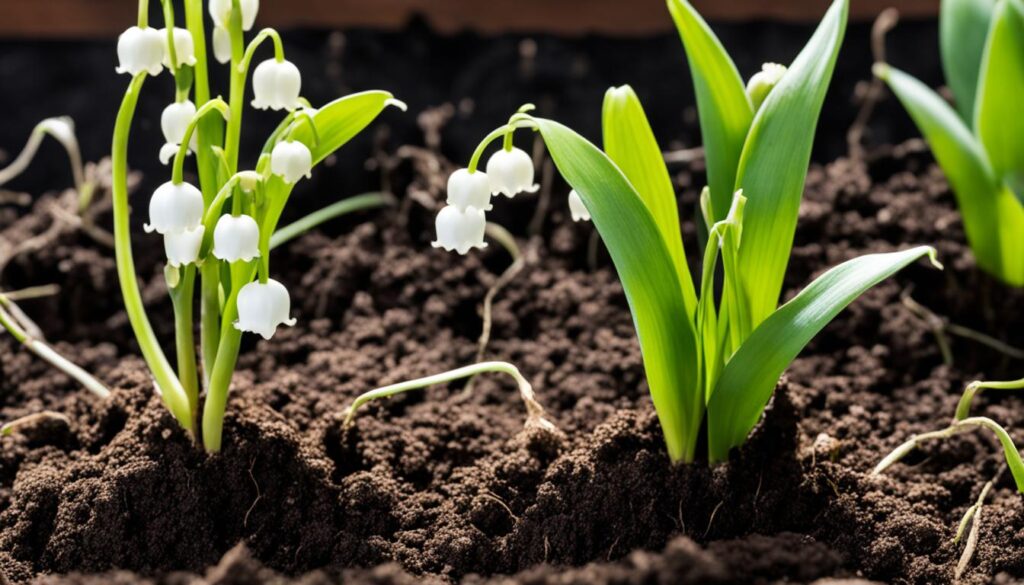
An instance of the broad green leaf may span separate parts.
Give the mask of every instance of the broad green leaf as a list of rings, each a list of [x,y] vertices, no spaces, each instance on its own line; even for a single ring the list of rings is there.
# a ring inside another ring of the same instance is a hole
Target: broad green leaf
[[[675,192],[665,162],[638,97],[629,85],[610,89],[606,93],[603,108],[603,134],[605,151],[635,188],[656,222],[662,238],[670,253],[681,285],[688,314],[693,316],[696,309],[696,297],[693,282],[686,260],[682,238]]]
[[[974,119],[974,105],[978,87],[979,72],[990,26],[995,0],[942,0],[939,23],[940,46],[944,75],[954,96],[957,109],[963,121],[968,124],[972,124]]]
[[[708,427],[709,455],[712,461],[725,461],[731,448],[742,444],[759,419],[781,375],[809,341],[843,309],[868,289],[923,256],[934,256],[934,248],[922,246],[895,253],[865,255],[848,261],[829,270],[761,323],[726,365],[708,403]]]
[[[301,141],[310,148],[314,166],[341,147],[367,127],[389,104],[404,108],[404,104],[396,101],[390,92],[375,90],[348,95],[333,101],[318,109],[313,118],[319,142],[315,140],[308,123],[296,122],[290,134],[291,139]],[[272,175],[265,183],[267,206],[260,226],[261,236],[261,249],[268,249],[271,236],[274,232],[294,185],[287,184],[276,175]],[[281,135],[288,123],[282,122],[271,138]]]
[[[668,0],[668,6],[683,42],[694,84],[710,189],[714,222],[724,219],[730,206],[735,189],[737,169],[744,143],[753,118],[753,112],[738,70],[718,39],[688,0]]]
[[[976,107],[975,128],[996,176],[1007,183],[1024,203],[1024,24],[1024,2],[1020,0],[1001,0],[996,7],[981,68]]]
[[[653,216],[633,186],[621,171],[601,150],[569,128],[550,120],[534,118],[559,172],[582,198],[613,260],[629,304],[641,347],[647,379],[672,460],[692,461],[704,410],[703,393],[699,390],[697,348],[693,321],[687,313],[673,261]]]
[[[338,99],[318,109],[313,117],[320,140],[320,144],[314,144],[312,132],[307,124],[298,124],[292,134],[292,138],[301,141],[311,148],[314,165],[321,161],[350,140],[367,126],[389,105],[397,103],[390,92],[374,90],[353,94]]]
[[[739,260],[742,282],[750,304],[751,326],[755,327],[776,309],[790,253],[817,123],[846,27],[849,0],[835,0],[810,40],[760,107],[751,126],[740,160],[735,190],[742,189],[748,200],[745,212],[742,249]]]
[[[1012,284],[1024,284],[1024,275],[1020,276],[1023,252],[1018,235],[1024,232],[1024,210],[1016,199],[995,178],[985,153],[966,125],[949,104],[935,92],[913,77],[897,69],[884,65],[876,65],[875,73],[885,81],[906,109],[929,144],[936,159],[946,175],[959,206],[967,238],[978,263],[982,268]],[[1004,260],[1004,249],[1008,254]]]

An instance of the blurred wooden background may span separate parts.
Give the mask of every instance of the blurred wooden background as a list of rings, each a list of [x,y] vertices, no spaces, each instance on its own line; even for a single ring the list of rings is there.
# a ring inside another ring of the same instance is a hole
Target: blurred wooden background
[[[262,0],[258,25],[284,28],[297,27],[323,29],[358,27],[381,28],[400,28],[415,14],[420,14],[438,31],[448,33],[471,30],[487,34],[509,32],[576,34],[597,33],[632,36],[672,30],[664,0]],[[0,38],[80,38],[107,37],[117,34],[135,20],[136,0],[0,0]],[[818,19],[829,3],[825,0],[692,0],[709,21],[741,21],[763,19],[793,22],[812,22]],[[884,7],[897,6],[905,18],[931,17],[937,14],[939,0],[852,0],[851,15],[852,20],[872,20]],[[159,0],[152,0],[152,4],[159,6]]]

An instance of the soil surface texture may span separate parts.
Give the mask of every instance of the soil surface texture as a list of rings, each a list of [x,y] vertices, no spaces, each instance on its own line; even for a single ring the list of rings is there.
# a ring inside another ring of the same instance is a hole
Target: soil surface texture
[[[462,257],[430,248],[432,218],[448,163],[425,152],[399,164],[412,179],[398,208],[348,217],[275,251],[271,271],[291,288],[297,325],[266,341],[246,338],[230,401],[222,454],[207,457],[177,426],[159,402],[121,311],[111,251],[73,229],[58,230],[41,250],[13,259],[2,275],[5,289],[57,281],[62,295],[22,303],[56,347],[111,386],[112,397],[101,401],[0,336],[0,419],[8,420],[48,410],[68,417],[29,426],[0,441],[0,576],[14,583],[378,583],[775,583],[950,583],[963,546],[952,543],[957,522],[988,480],[996,479],[964,583],[1010,583],[1024,576],[1024,509],[993,438],[978,432],[924,447],[880,478],[869,473],[878,460],[912,434],[945,426],[967,380],[1021,375],[1011,358],[966,338],[950,337],[953,364],[945,364],[932,325],[909,308],[907,297],[954,323],[1024,347],[1024,293],[1007,289],[975,269],[947,183],[928,155],[912,144],[880,151],[867,161],[844,159],[811,169],[784,293],[787,298],[830,266],[863,253],[888,251],[934,242],[946,271],[918,263],[867,293],[818,336],[789,369],[751,440],[724,465],[671,466],[666,456],[623,291],[603,248],[590,255],[592,225],[570,222],[559,182],[546,191],[550,210],[529,228],[539,196],[502,200],[492,216],[516,234],[529,262],[495,300],[489,358],[511,361],[530,379],[557,432],[524,428],[525,410],[512,381],[493,375],[388,398],[364,407],[350,429],[341,424],[351,398],[367,389],[468,364],[476,354],[482,298],[510,261],[499,245]],[[49,195],[28,209],[0,207],[0,237],[15,243],[46,232],[55,220]],[[153,238],[136,235],[137,259],[156,323],[169,316]],[[1024,402],[1011,394],[981,395],[974,410],[1004,424],[1018,441],[1024,438]],[[700,161],[674,170],[684,217],[691,217],[704,170]],[[684,219],[685,240],[693,257],[693,223]]]

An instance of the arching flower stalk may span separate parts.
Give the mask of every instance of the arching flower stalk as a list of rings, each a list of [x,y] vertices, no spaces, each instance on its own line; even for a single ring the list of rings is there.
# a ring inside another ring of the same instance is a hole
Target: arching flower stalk
[[[132,76],[115,124],[112,154],[116,265],[127,314],[161,397],[177,421],[211,452],[221,449],[224,412],[243,332],[253,332],[271,340],[280,325],[294,325],[287,286],[270,277],[270,246],[290,192],[302,178],[310,178],[313,167],[373,120],[388,105],[401,105],[388,92],[372,91],[345,97],[314,110],[301,96],[301,74],[284,56],[284,45],[274,29],[262,29],[247,46],[243,34],[254,26],[259,7],[259,0],[208,0],[185,0],[185,28],[175,27],[172,1],[162,0],[163,29],[149,27],[147,0],[139,0],[139,24],[127,30],[118,41],[119,71]],[[127,187],[127,162],[130,130],[139,96],[147,78],[166,69],[175,77],[175,94],[159,120],[166,141],[159,158],[171,167],[171,178],[151,195],[146,231],[161,236],[166,254],[165,276],[175,315],[176,366],[167,359],[149,321],[138,287],[131,249]],[[287,111],[250,171],[240,169],[246,82],[252,60],[264,40],[273,41],[274,57],[256,66],[253,76],[254,107]],[[227,101],[211,97],[206,18],[212,19],[212,47],[218,60],[228,63],[229,83]],[[198,283],[201,310],[199,360],[194,335],[193,308]],[[186,157],[193,153],[199,181],[185,176]],[[200,404],[200,388],[205,387],[206,400]]]

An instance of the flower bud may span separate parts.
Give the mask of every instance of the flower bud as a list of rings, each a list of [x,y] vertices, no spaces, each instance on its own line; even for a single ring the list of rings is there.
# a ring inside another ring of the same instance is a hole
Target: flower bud
[[[270,278],[266,284],[254,282],[245,285],[238,291],[237,302],[238,319],[233,325],[240,331],[257,333],[269,341],[280,324],[291,326],[297,321],[293,318],[289,318],[290,308],[290,298],[287,290],[280,282]]]
[[[539,185],[534,184],[534,168],[532,158],[524,151],[516,147],[509,151],[502,149],[494,153],[489,159],[486,166],[486,173],[490,180],[492,194],[502,194],[510,198],[521,192],[527,192],[532,193],[538,191]]]
[[[463,168],[456,171],[450,175],[447,185],[447,203],[456,207],[460,210],[464,210],[471,206],[484,211],[492,210],[490,181],[486,173],[478,170],[472,173]]]
[[[196,58],[194,52],[194,44],[191,32],[184,28],[176,27],[173,30],[174,42],[174,53],[178,67],[187,65],[191,66],[196,64]],[[159,31],[162,39],[164,50],[163,65],[169,69],[172,67],[170,59],[171,55],[166,28]]]
[[[219,219],[215,228],[213,239],[214,245],[212,253],[216,258],[230,262],[242,260],[247,262],[260,255],[259,250],[259,228],[257,222],[251,216],[245,215],[234,216],[228,215],[222,215]]]
[[[751,77],[746,86],[746,92],[752,104],[754,111],[757,111],[770,92],[781,79],[788,69],[783,65],[772,63],[763,63],[762,70]]]
[[[143,226],[147,234],[155,231],[161,234],[175,234],[194,229],[200,225],[204,211],[204,204],[202,194],[197,188],[187,183],[176,184],[170,181],[158,187],[151,198],[149,207],[150,223]]]
[[[122,33],[118,39],[117,51],[120,65],[116,68],[116,73],[127,73],[133,76],[146,71],[151,75],[157,75],[163,70],[164,50],[165,40],[157,29],[133,26]]]
[[[219,63],[224,64],[228,63],[231,59],[232,49],[230,37],[229,33],[225,27],[215,25],[213,33],[213,52],[216,59]]]
[[[226,29],[230,18],[230,14],[232,6],[232,0],[209,0],[209,13],[216,26]],[[259,0],[240,0],[240,7],[242,15],[242,24],[243,30],[248,31],[252,29],[259,9]]]
[[[282,177],[286,183],[293,184],[303,177],[310,178],[312,166],[312,155],[308,147],[303,142],[286,140],[276,144],[271,153],[271,172]]]
[[[293,110],[301,105],[299,101],[301,86],[301,74],[297,67],[292,63],[286,60],[278,61],[274,59],[269,59],[260,63],[255,69],[253,75],[253,88],[254,98],[251,105],[256,109]]]
[[[439,247],[449,251],[456,251],[460,254],[466,254],[470,249],[475,248],[481,249],[487,246],[484,238],[486,221],[484,212],[472,206],[462,210],[453,205],[448,205],[439,212],[436,219],[437,240],[432,243],[432,247]]]
[[[168,264],[174,267],[196,262],[205,231],[205,226],[201,224],[194,228],[177,233],[168,233],[164,235],[164,246]]]
[[[568,199],[568,204],[572,218],[574,222],[587,221],[591,220],[591,216],[575,188],[569,192]]]

